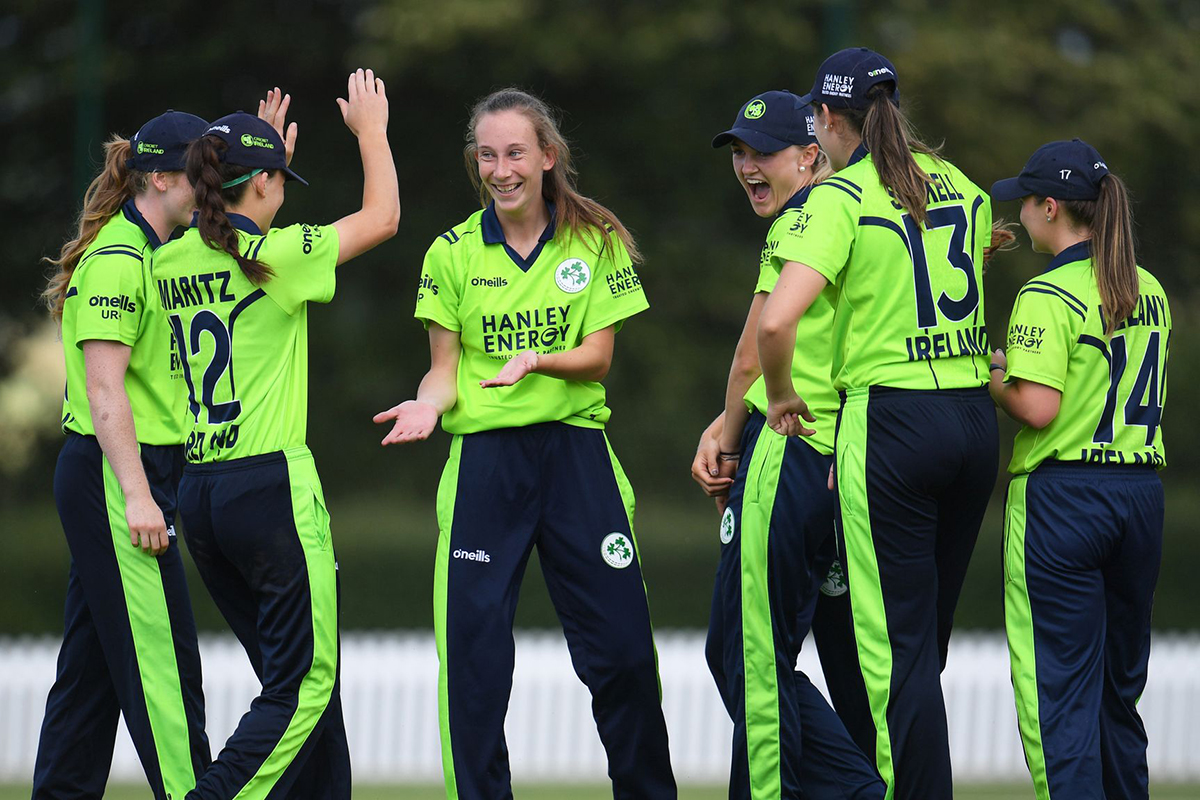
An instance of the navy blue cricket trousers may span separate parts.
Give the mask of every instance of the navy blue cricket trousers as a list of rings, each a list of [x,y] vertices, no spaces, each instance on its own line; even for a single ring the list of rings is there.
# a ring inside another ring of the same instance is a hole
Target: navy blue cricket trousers
[[[826,487],[832,457],[821,454],[799,437],[783,437],[766,427],[765,417],[756,411],[743,429],[741,459],[721,526],[722,551],[715,584],[706,651],[708,663],[734,727],[729,797],[733,800],[883,798],[884,786],[871,763],[851,738],[841,720],[804,673],[795,670],[796,661],[821,599],[835,603],[840,599],[820,593],[834,555],[834,494]],[[854,644],[848,616],[840,635],[831,627],[824,631],[834,639]],[[855,656],[835,668],[854,674]]]
[[[591,692],[593,713],[608,759],[615,800],[670,800],[676,797],[648,606],[632,524],[635,498],[603,431],[553,422],[455,436],[437,495],[439,535],[435,577],[434,619],[440,665],[439,703],[446,796],[466,800],[504,800],[512,797],[504,722],[511,690],[515,650],[512,629],[520,585],[532,549],[536,546],[550,595],[562,624],[575,671]]]
[[[173,535],[177,490],[183,463],[182,446],[141,445],[141,459],[152,493],[172,534],[169,550],[154,558],[131,545],[125,517],[124,495],[95,437],[68,433],[60,453],[54,477],[55,498],[71,557],[65,612],[64,634],[55,681],[49,693],[38,747],[32,793],[33,800],[102,798],[109,774],[118,722],[122,713],[155,798],[180,800],[211,761],[205,725],[201,670],[195,626],[179,547]]]
[[[1051,462],[1040,465],[1032,474],[1015,476],[1008,489],[1005,529],[1005,617],[1020,730],[1037,797],[1088,800],[1148,798],[1145,728],[1135,706],[1146,685],[1151,633],[1151,608],[1161,560],[1164,499],[1161,481],[1153,468]]]

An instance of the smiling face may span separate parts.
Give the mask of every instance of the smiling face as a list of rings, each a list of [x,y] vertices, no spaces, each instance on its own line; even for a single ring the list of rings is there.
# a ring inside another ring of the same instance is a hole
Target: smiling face
[[[533,124],[524,114],[514,110],[505,110],[485,115],[479,119],[476,128],[476,159],[481,180],[495,202],[497,212],[514,217],[522,217],[542,201],[543,175],[554,166],[554,153],[540,146]]]
[[[762,153],[736,137],[731,144],[732,162],[735,174],[746,192],[755,213],[760,217],[769,218],[777,215],[790,198],[811,180],[811,168],[816,156],[816,146],[791,145],[774,153]]]

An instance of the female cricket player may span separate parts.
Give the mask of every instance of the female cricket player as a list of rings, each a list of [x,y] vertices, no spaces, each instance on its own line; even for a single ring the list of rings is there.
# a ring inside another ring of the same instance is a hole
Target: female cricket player
[[[716,579],[707,645],[708,663],[734,724],[731,798],[883,797],[884,787],[874,769],[822,695],[795,665],[802,643],[820,608],[828,618],[820,631],[822,661],[838,710],[860,710],[864,729],[871,725],[861,681],[841,680],[858,674],[843,661],[856,658],[844,586],[826,581],[834,554],[834,497],[825,480],[832,463],[834,421],[839,400],[830,379],[832,356],[829,339],[835,299],[832,288],[826,290],[798,327],[792,378],[818,416],[813,437],[782,437],[765,425],[766,398],[754,339],[759,315],[783,265],[773,255],[785,230],[807,223],[804,206],[813,185],[832,173],[816,142],[812,110],[789,91],[771,91],[756,96],[741,107],[731,128],[713,138],[713,147],[730,146],[735,174],[757,215],[774,220],[761,253],[758,280],[727,387],[726,408],[704,437],[717,450],[703,458],[717,469],[699,468],[701,484],[728,493],[721,524],[721,558]]]
[[[282,797],[349,798],[350,765],[339,695],[338,585],[329,516],[313,458],[306,445],[308,365],[307,304],[330,302],[335,291],[336,267],[387,240],[396,232],[400,211],[395,169],[387,138],[388,104],[383,84],[369,69],[349,76],[347,98],[337,100],[345,123],[358,140],[364,173],[363,208],[329,225],[271,226],[283,202],[285,181],[299,178],[289,167],[297,128],[284,126],[289,97],[271,92],[262,119],[240,112],[217,119],[188,151],[186,172],[194,187],[198,215],[183,237],[163,247],[153,260],[153,274],[182,358],[190,423],[180,501],[189,550],[212,597],[246,651],[263,687],[212,765],[198,780],[191,800]]]
[[[833,325],[833,385],[844,397],[838,417],[835,450],[840,552],[844,555],[859,662],[875,726],[874,760],[892,798],[950,798],[952,785],[944,701],[940,685],[955,606],[995,478],[998,446],[995,412],[986,391],[988,360],[981,277],[985,249],[991,245],[991,210],[987,196],[958,169],[915,139],[899,106],[898,77],[892,62],[864,47],[837,52],[822,64],[806,102],[813,104],[818,140],[838,173],[815,187],[804,207],[809,223],[785,234],[775,254],[785,265],[759,319],[758,340],[768,399],[767,423],[779,433],[812,435],[813,414],[795,390],[790,373],[798,322],[831,283],[837,291]]]
[[[994,201],[1021,200],[1020,218],[1036,252],[1053,256],[1045,270],[1019,290],[1010,320],[1006,350],[992,354],[990,390],[997,405],[1023,426],[1016,436],[1007,497],[1004,538],[1005,617],[1021,735],[1037,798],[1148,798],[1147,737],[1136,706],[1147,682],[1152,601],[1161,562],[1164,494],[1157,472],[1165,463],[1161,425],[1172,315],[1161,283],[1135,262],[1132,212],[1124,185],[1093,147],[1076,138],[1039,147],[1018,177],[997,182],[991,189]]]
[[[615,334],[627,318],[646,309],[633,238],[612,212],[576,191],[570,151],[546,103],[524,92],[507,88],[485,97],[474,106],[467,134],[466,166],[483,208],[435,239],[425,258],[415,313],[429,331],[432,364],[415,398],[375,416],[375,422],[395,421],[384,445],[426,439],[441,416],[443,428],[454,436],[436,501],[440,536],[435,571],[434,621],[440,665],[439,696],[444,778],[448,797],[481,800],[512,796],[503,725],[513,678],[514,646],[511,632],[520,582],[532,549],[537,546],[550,594],[564,628],[575,669],[590,691],[616,797],[675,798],[649,612],[632,521],[633,491],[603,432],[610,416],[601,382],[611,366]]]
[[[179,362],[147,263],[151,252],[190,219],[195,202],[183,171],[185,148],[208,127],[204,119],[170,110],[146,123],[130,140],[115,135],[105,146],[105,166],[86,191],[76,237],[64,245],[44,297],[61,329],[67,377],[62,417],[65,439],[55,471],[55,499],[72,558],[66,600],[64,637],[40,735],[32,798],[102,797],[108,777],[119,716],[123,715],[155,799],[182,798],[212,761],[206,735],[196,632],[174,525],[185,429]]]

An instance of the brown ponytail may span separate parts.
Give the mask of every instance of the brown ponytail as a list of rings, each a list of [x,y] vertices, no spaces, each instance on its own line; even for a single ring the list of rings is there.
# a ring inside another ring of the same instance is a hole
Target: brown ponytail
[[[1091,231],[1090,253],[1102,306],[1106,336],[1111,336],[1120,322],[1128,317],[1137,305],[1139,287],[1131,206],[1125,185],[1117,175],[1110,173],[1101,178],[1099,197],[1095,200],[1060,200],[1058,205],[1066,210],[1072,222]],[[1038,198],[1038,203],[1043,202],[1045,198]]]
[[[870,87],[866,93],[871,106],[865,111],[855,110],[838,111],[859,131],[875,165],[881,183],[921,227],[927,226],[927,185],[931,179],[917,164],[912,154],[916,152],[940,158],[938,148],[930,147],[921,141],[906,116],[890,99],[895,91],[895,82],[885,81]]]
[[[78,222],[78,231],[75,238],[65,243],[57,259],[48,257],[43,260],[55,266],[56,270],[50,277],[41,297],[56,322],[61,323],[64,300],[71,278],[81,256],[91,244],[100,230],[126,201],[140,193],[147,187],[147,174],[126,168],[126,162],[132,155],[130,141],[114,134],[104,145],[105,157],[103,168],[86,190]]]
[[[198,214],[198,228],[202,241],[212,249],[223,251],[235,259],[246,278],[255,286],[264,283],[274,274],[270,267],[241,253],[237,232],[228,218],[226,208],[240,200],[247,189],[247,181],[222,189],[222,183],[247,175],[254,170],[250,168],[222,163],[220,156],[228,147],[219,137],[206,135],[199,138],[188,147],[186,158],[186,175],[194,190]]]
[[[558,227],[566,230],[569,236],[586,231],[600,248],[610,246],[613,232],[620,239],[633,263],[641,263],[642,257],[632,234],[609,209],[580,193],[575,186],[577,172],[573,165],[569,146],[559,127],[549,106],[538,98],[515,87],[495,91],[475,104],[468,125],[464,155],[468,175],[479,194],[481,203],[486,206],[490,198],[488,190],[481,182],[476,161],[477,145],[476,130],[480,119],[487,114],[510,110],[518,111],[531,122],[540,147],[554,151],[556,163],[543,177],[543,198],[555,204]]]

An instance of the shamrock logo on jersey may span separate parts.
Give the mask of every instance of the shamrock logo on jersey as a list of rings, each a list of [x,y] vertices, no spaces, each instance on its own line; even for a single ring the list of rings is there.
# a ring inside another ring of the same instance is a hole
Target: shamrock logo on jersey
[[[601,543],[601,556],[608,565],[616,569],[623,569],[633,562],[633,548],[629,538],[622,533],[614,532],[606,536]]]
[[[831,564],[825,580],[820,588],[821,593],[827,596],[836,597],[844,594],[848,589],[845,578],[843,569],[839,561],[835,559]]]
[[[591,275],[590,268],[584,261],[577,259],[569,259],[559,264],[555,271],[555,282],[562,291],[573,294],[581,291],[589,284]]]
[[[732,539],[734,535],[735,525],[735,516],[732,508],[727,507],[722,518],[720,528],[720,539],[723,544],[728,544]]]

